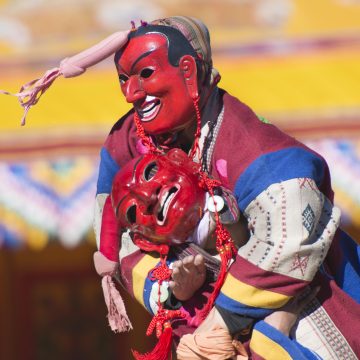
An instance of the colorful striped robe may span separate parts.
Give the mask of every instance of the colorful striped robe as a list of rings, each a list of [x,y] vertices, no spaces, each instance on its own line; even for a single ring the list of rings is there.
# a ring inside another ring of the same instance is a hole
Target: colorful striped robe
[[[339,229],[340,213],[334,205],[328,166],[323,158],[293,138],[256,116],[251,109],[220,89],[213,97],[222,102],[222,110],[212,131],[213,137],[207,149],[206,159],[209,171],[214,178],[218,179],[235,194],[240,209],[246,217],[249,225],[250,237],[246,245],[240,248],[216,303],[220,306],[233,312],[260,319],[283,305],[313,281],[321,283],[322,287],[317,300],[306,309],[293,336],[302,344],[314,350],[324,358],[356,358],[356,354],[360,354],[360,347],[355,330],[360,330],[360,284],[359,247]],[[114,175],[128,161],[139,154],[139,141],[135,134],[132,110],[115,124],[102,149],[97,194],[97,212],[95,224],[99,248],[106,252],[107,245],[113,243],[117,235],[114,226],[104,224],[111,209],[108,196]],[[157,259],[143,253],[126,240],[120,250],[121,270],[124,283],[130,293],[152,313],[155,309],[151,299],[152,282],[147,278],[147,272],[156,265]],[[205,297],[197,297],[197,301],[184,302],[183,306],[190,318],[202,304],[211,289],[206,285],[200,291]],[[208,135],[207,117],[203,116],[202,138]],[[179,325],[178,334],[193,330]]]

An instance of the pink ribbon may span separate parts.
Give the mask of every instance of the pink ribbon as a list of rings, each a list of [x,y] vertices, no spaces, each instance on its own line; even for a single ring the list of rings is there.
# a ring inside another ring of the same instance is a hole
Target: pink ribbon
[[[116,32],[95,45],[71,57],[62,60],[59,67],[47,71],[41,78],[30,81],[21,87],[19,92],[14,94],[0,89],[1,94],[16,96],[24,110],[24,114],[21,121],[21,125],[25,125],[26,117],[29,109],[37,103],[40,98],[58,77],[62,75],[66,78],[75,77],[84,73],[88,67],[90,67],[98,63],[113,54],[120,49],[127,43],[129,31]]]

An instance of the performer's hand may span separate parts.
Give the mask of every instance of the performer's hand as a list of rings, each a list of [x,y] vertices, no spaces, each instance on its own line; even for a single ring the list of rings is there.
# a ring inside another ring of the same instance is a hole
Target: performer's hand
[[[264,321],[278,330],[288,337],[292,328],[295,324],[297,320],[299,315],[306,305],[314,299],[320,288],[321,287],[316,287],[312,289],[311,288],[310,292],[306,291],[299,295],[295,297],[281,309],[274,312],[266,317],[265,317]]]
[[[173,263],[172,277],[169,283],[169,286],[172,291],[174,295],[178,300],[183,301],[190,299],[194,294],[203,284],[205,280],[206,276],[206,272],[205,261],[203,256],[199,254],[195,256],[190,255],[184,258]]]

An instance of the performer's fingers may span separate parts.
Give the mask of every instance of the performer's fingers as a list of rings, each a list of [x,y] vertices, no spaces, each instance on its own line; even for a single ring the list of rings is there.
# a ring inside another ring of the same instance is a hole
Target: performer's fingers
[[[173,273],[175,269],[177,269],[178,275],[181,276],[186,276],[186,272],[184,268],[184,265],[183,260],[179,260],[173,263]]]
[[[181,269],[181,267],[174,267],[172,273],[172,279],[176,282],[180,282],[182,280],[183,276]]]
[[[182,266],[182,261],[180,260],[178,260],[173,263],[173,268],[178,268]]]
[[[203,273],[205,270],[205,262],[204,258],[201,254],[197,254],[194,259],[194,264],[198,271],[198,272]]]
[[[193,269],[194,265],[194,256],[190,255],[186,257],[182,260],[183,262],[184,267],[186,271],[191,271]]]
[[[172,291],[176,285],[175,281],[171,280],[169,282],[169,287]]]

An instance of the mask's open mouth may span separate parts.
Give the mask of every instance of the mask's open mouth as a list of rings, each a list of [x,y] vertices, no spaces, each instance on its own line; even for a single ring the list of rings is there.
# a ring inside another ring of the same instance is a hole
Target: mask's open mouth
[[[163,194],[160,200],[160,208],[157,215],[157,223],[162,226],[165,222],[170,205],[172,201],[179,189],[175,186],[173,186],[173,187]]]
[[[153,120],[157,115],[160,109],[160,104],[161,104],[159,99],[152,96],[147,96],[145,100],[144,105],[140,108],[137,109],[138,114],[139,114],[141,121],[146,122]]]

